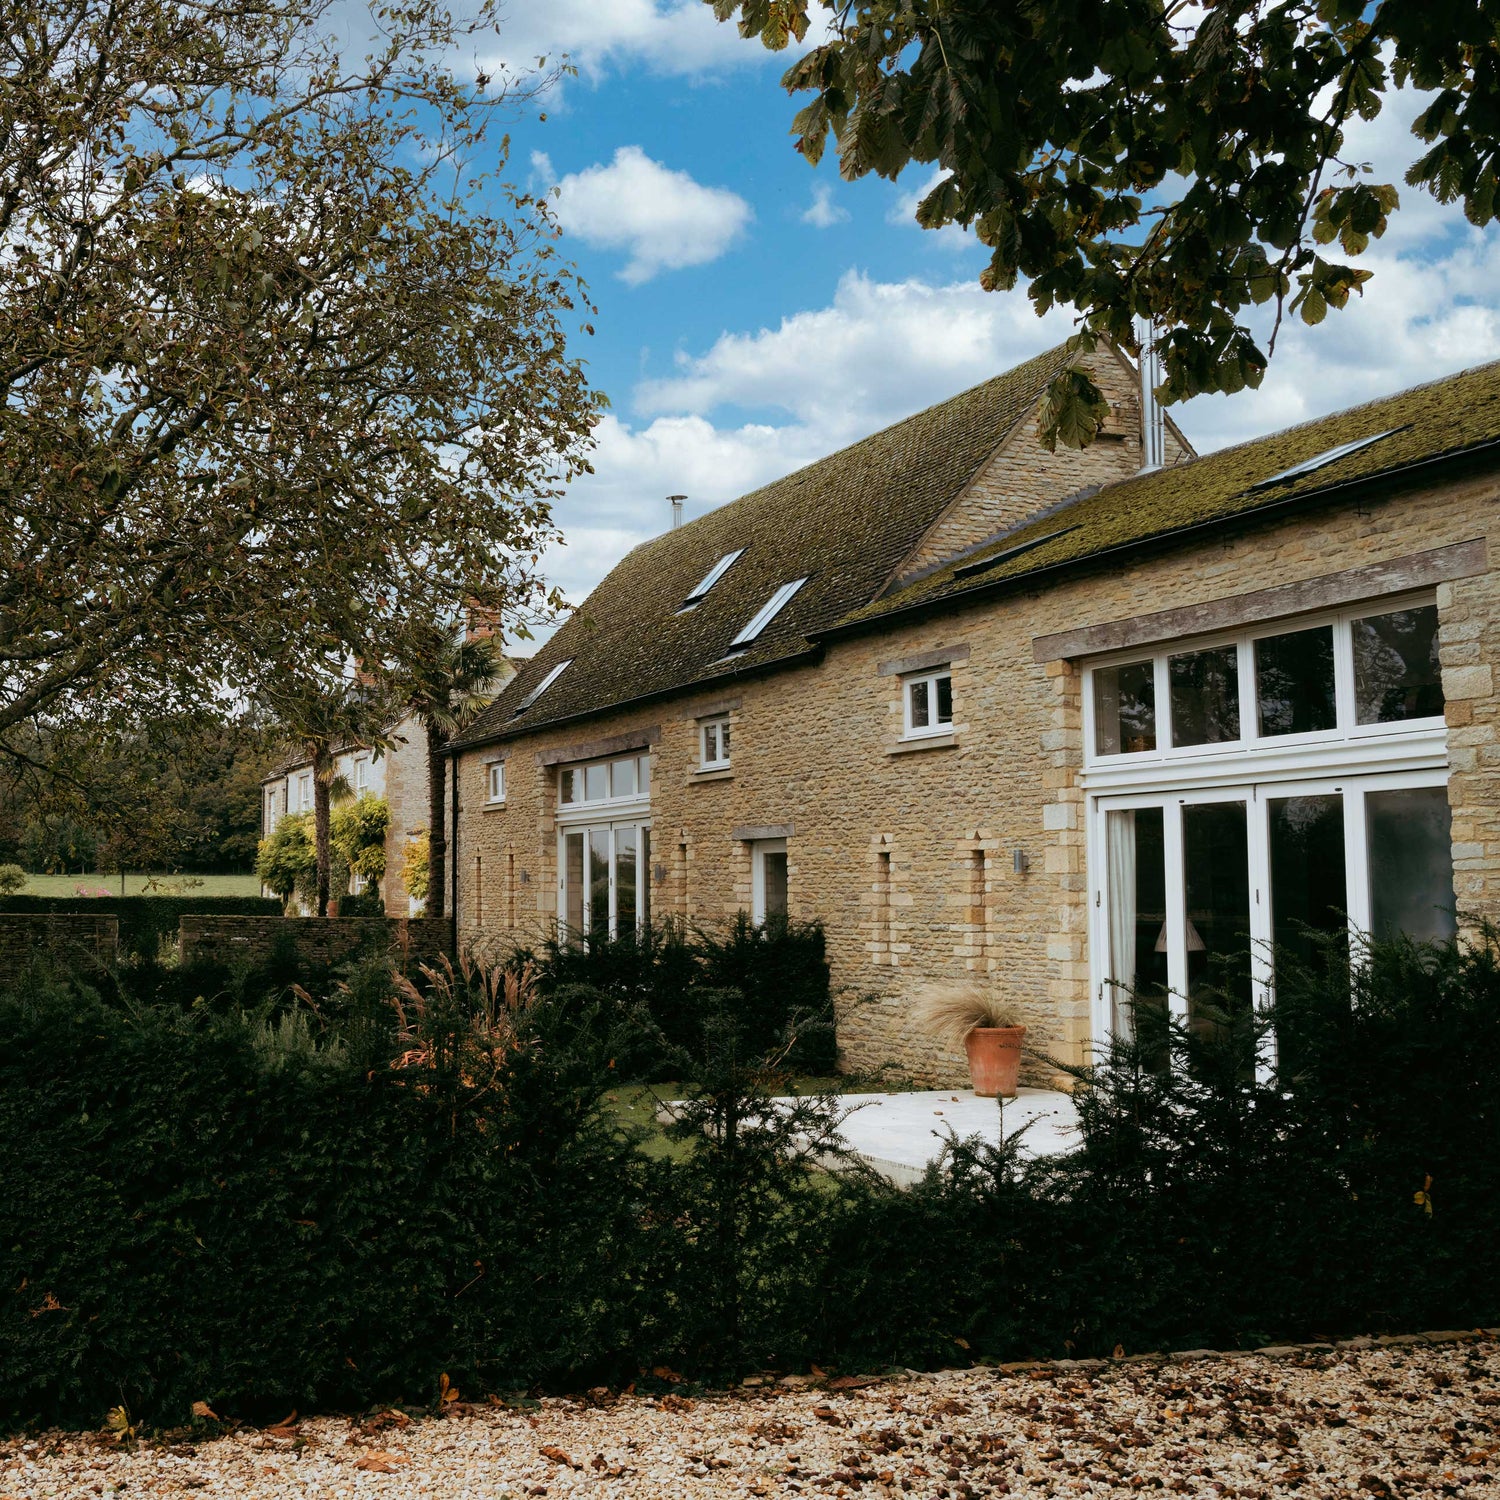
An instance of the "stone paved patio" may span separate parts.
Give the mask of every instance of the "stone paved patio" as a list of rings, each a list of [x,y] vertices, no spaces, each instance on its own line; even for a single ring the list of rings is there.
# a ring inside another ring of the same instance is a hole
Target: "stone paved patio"
[[[1077,1116],[1071,1097],[1064,1092],[1022,1088],[1015,1099],[1003,1101],[1003,1108],[993,1099],[980,1098],[968,1089],[846,1095],[842,1102],[856,1109],[841,1129],[846,1144],[880,1173],[903,1187],[917,1182],[949,1138],[978,1135],[998,1143],[1002,1127],[1008,1137],[1026,1125],[1021,1148],[1032,1156],[1065,1152],[1076,1143]]]

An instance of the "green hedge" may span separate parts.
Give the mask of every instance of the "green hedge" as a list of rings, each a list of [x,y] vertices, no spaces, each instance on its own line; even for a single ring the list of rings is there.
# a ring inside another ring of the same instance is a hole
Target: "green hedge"
[[[17,895],[0,898],[0,913],[57,913],[112,914],[118,918],[121,956],[148,960],[156,958],[162,937],[175,938],[182,915],[279,915],[284,908],[275,897],[142,895],[138,896],[64,897]]]
[[[736,988],[699,989],[687,1107],[671,1155],[627,1139],[611,1110],[635,1015],[576,981],[525,1002],[491,975],[403,990],[398,1008],[384,967],[370,962],[312,1004],[151,1003],[70,986],[0,999],[0,1424],[97,1424],[122,1400],[135,1419],[180,1425],[198,1399],[229,1416],[431,1399],[444,1372],[467,1393],[625,1383],[661,1364],[703,1380],[769,1367],[849,1370],[1206,1346],[1500,1324],[1500,971],[1494,940],[1474,950],[1384,945],[1354,974],[1333,953],[1316,974],[1279,973],[1283,1030],[1295,1063],[1270,1080],[1256,1076],[1264,1024],[1227,1008],[1211,1030],[1157,1029],[1080,1078],[1081,1146],[1069,1155],[1028,1163],[1014,1144],[961,1143],[910,1193],[855,1171],[823,1173],[837,1098],[772,1108],[787,1076],[756,1052],[764,1008]]]

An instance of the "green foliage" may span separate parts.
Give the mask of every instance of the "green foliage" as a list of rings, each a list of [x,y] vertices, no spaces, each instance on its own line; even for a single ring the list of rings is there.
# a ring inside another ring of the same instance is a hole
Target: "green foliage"
[[[496,117],[549,86],[555,71],[453,72],[452,59],[494,49],[495,6],[483,4],[462,19],[438,2],[385,6],[341,56],[344,27],[326,25],[326,5],[275,0],[249,7],[212,0],[188,13],[168,0],[134,0],[129,26],[94,0],[41,0],[8,16],[12,47],[0,60],[0,236],[14,248],[0,292],[2,483],[0,573],[27,582],[0,600],[0,739],[34,721],[136,723],[174,707],[227,709],[298,666],[307,654],[384,663],[410,654],[409,625],[467,609],[523,611],[551,597],[536,564],[555,532],[549,506],[582,466],[599,405],[565,339],[588,328],[586,298],[558,252],[547,202],[479,173],[454,190],[455,159],[503,172],[507,143],[489,132]]]
[[[295,893],[305,890],[316,873],[316,858],[312,835],[312,816],[309,812],[283,816],[277,823],[272,833],[259,843],[254,872],[262,883],[286,902]]]
[[[401,876],[403,887],[414,900],[425,903],[429,888],[429,836],[425,829],[407,839],[403,847],[403,860]]]
[[[587,945],[550,943],[541,953],[519,952],[511,962],[514,970],[530,963],[546,991],[579,985],[624,1019],[632,1017],[647,1024],[658,1041],[649,1050],[649,1076],[683,1076],[684,1059],[700,1055],[705,1043],[705,1017],[722,1013],[721,993],[738,995],[736,1017],[747,1048],[756,1055],[770,1055],[786,1048],[784,1064],[795,1071],[826,1076],[836,1065],[836,1044],[825,937],[821,924],[774,920],[758,927],[743,913],[721,930],[665,922],[610,940],[595,937]]]
[[[175,942],[181,917],[188,914],[235,916],[279,915],[282,903],[273,898],[254,896],[159,895],[62,897],[19,894],[0,897],[0,913],[77,913],[89,915],[114,915],[118,919],[120,957],[133,963],[154,962],[164,940]]]
[[[389,805],[385,799],[366,795],[345,803],[333,809],[330,820],[330,845],[352,874],[360,875],[370,882],[377,882],[384,876],[386,868],[386,837],[390,821]]]
[[[2,864],[0,868],[0,896],[7,896],[17,894],[23,890],[27,882],[26,872],[17,864]]]
[[[1307,971],[1280,970],[1282,1070],[1259,1082],[1267,1022],[1226,1007],[1216,1028],[1193,1032],[1143,1008],[1139,1035],[1078,1076],[1081,1143],[1071,1155],[1029,1162],[1017,1142],[955,1141],[918,1187],[901,1192],[839,1157],[837,1097],[788,1098],[794,1024],[764,1053],[764,1021],[736,990],[697,984],[672,1158],[641,1152],[610,1123],[609,1095],[649,1019],[621,1004],[633,973],[649,1001],[652,966],[616,953],[612,992],[464,965],[397,982],[371,962],[310,1002],[284,984],[259,1005],[243,978],[224,997],[188,998],[203,975],[163,974],[119,997],[40,986],[0,1002],[0,1192],[9,1214],[0,1246],[0,1422],[98,1423],[121,1403],[136,1421],[182,1423],[194,1399],[232,1417],[429,1398],[443,1371],[465,1391],[623,1383],[660,1363],[701,1379],[769,1367],[873,1368],[1196,1346],[1254,1346],[1277,1339],[1490,1324],[1500,1319],[1500,973],[1493,936],[1476,950],[1382,944],[1353,975],[1334,950]],[[693,965],[681,940],[653,963]]]
[[[1016,6],[971,0],[709,0],[717,16],[776,51],[826,21],[828,34],[786,70],[784,86],[812,97],[791,122],[799,152],[816,164],[832,134],[845,179],[936,167],[938,180],[916,209],[923,227],[962,224],[991,252],[981,285],[1002,290],[1023,279],[1039,313],[1061,304],[1077,310],[1084,333],[1134,345],[1133,319],[1148,318],[1161,328],[1166,400],[1259,384],[1269,356],[1248,327],[1248,309],[1269,300],[1315,324],[1367,282],[1371,272],[1318,254],[1335,241],[1352,258],[1383,234],[1400,201],[1396,185],[1368,181],[1369,167],[1344,153],[1347,125],[1376,118],[1398,86],[1437,91],[1413,127],[1407,183],[1445,202],[1461,201],[1472,224],[1493,222],[1500,143],[1500,84],[1490,17],[1476,8],[1278,3],[1187,8],[1143,0]],[[1054,393],[1048,439],[1078,445],[1094,436],[1080,404],[1061,378]]]

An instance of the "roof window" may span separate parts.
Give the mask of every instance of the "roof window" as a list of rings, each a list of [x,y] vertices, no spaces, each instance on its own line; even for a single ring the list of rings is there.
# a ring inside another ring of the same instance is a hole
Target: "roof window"
[[[807,581],[805,577],[781,585],[731,642],[731,650],[743,648],[751,644]]]
[[[544,677],[525,697],[515,711],[514,716],[518,716],[528,710],[562,674],[572,663],[572,659],[567,659],[550,668]]]
[[[1309,459],[1277,473],[1250,486],[1251,489],[1261,489],[1308,474],[1386,438],[1402,428],[1384,431],[1339,445],[1320,453]]]
[[[689,609],[705,597],[725,573],[743,553],[745,549],[741,548],[726,554],[717,561],[701,581],[685,598],[679,612]]]

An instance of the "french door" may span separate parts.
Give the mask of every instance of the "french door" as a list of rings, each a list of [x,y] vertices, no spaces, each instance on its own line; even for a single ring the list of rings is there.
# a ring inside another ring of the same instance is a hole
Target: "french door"
[[[1275,952],[1310,958],[1322,933],[1356,943],[1364,934],[1442,939],[1456,931],[1446,779],[1439,771],[1261,783],[1096,798],[1091,821],[1095,1035],[1130,1033],[1131,1004],[1159,1004],[1190,1025],[1208,1024],[1200,1012],[1207,1002],[1263,1006],[1271,997]]]
[[[559,938],[564,943],[616,937],[633,932],[650,921],[650,823],[615,822],[566,827],[559,835]]]

